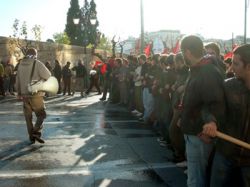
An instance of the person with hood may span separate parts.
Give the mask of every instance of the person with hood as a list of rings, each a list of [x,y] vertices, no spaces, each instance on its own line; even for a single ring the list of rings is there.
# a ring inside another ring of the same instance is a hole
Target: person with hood
[[[45,93],[40,91],[36,93],[30,93],[28,89],[28,85],[32,82],[42,80],[47,80],[51,75],[50,71],[46,67],[43,63],[37,60],[37,50],[34,48],[29,48],[26,53],[25,57],[20,63],[18,68],[17,73],[16,87],[18,95],[18,99],[21,99],[23,102],[23,111],[25,118],[30,142],[34,144],[36,139],[40,143],[44,143],[44,139],[41,139],[43,126],[43,122],[46,117],[44,98]],[[34,125],[32,121],[32,117],[34,111],[37,119]]]

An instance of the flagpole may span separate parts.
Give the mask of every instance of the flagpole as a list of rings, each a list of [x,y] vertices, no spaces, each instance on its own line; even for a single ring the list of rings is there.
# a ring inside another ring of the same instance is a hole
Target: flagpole
[[[140,0],[140,5],[141,19],[141,45],[140,52],[142,55],[144,48],[144,17],[143,4],[143,0]]]
[[[232,31],[232,44],[231,49],[233,52],[234,46],[234,33]]]
[[[244,44],[246,44],[247,32],[247,0],[245,0],[245,13],[244,17],[245,15],[244,24]]]

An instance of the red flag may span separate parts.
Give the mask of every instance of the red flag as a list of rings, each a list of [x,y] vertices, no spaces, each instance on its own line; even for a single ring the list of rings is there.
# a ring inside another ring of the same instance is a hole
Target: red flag
[[[176,54],[180,51],[180,41],[178,39],[174,48],[172,50],[173,53]]]
[[[232,58],[233,52],[231,51],[227,53],[224,55],[224,60],[226,60],[228,58]]]
[[[96,67],[96,68],[102,64],[102,61],[95,61],[94,67]]]
[[[149,44],[145,47],[144,52],[147,57],[150,56],[151,48],[151,44]]]
[[[167,47],[165,48],[164,49],[162,53],[163,54],[168,54],[169,52],[169,48]]]
[[[104,63],[101,67],[100,71],[102,75],[106,73],[107,69],[107,64]]]

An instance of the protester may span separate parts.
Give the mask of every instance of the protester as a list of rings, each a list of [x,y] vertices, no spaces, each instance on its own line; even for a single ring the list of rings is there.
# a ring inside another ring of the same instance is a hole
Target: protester
[[[226,78],[230,78],[234,77],[234,73],[232,69],[232,58],[228,57],[228,58],[224,60],[224,63],[226,67]]]
[[[226,72],[226,67],[224,63],[223,64],[223,59],[221,59],[220,48],[218,44],[214,42],[211,42],[205,45],[205,50],[208,55],[211,55],[217,58],[217,62],[220,69],[223,74],[227,73]]]
[[[63,91],[63,95],[67,94],[66,93],[66,91],[68,92],[68,96],[72,95],[71,94],[71,83],[72,73],[70,69],[69,68],[71,63],[68,61],[64,67],[63,66],[62,72],[64,87]]]
[[[87,71],[84,65],[81,60],[78,60],[78,62],[77,66],[75,66],[70,70],[75,71],[76,74],[75,79],[75,85],[73,91],[72,95],[73,93],[73,96],[77,88],[80,92],[82,98],[84,95],[84,77],[86,76],[87,72]]]
[[[157,103],[159,109],[158,109],[160,113],[158,122],[160,129],[161,138],[157,139],[159,140],[161,146],[166,146],[170,144],[169,129],[170,124],[172,116],[171,101],[171,97],[172,91],[171,89],[176,80],[176,76],[174,58],[174,54],[167,55],[169,56],[164,55],[161,57],[160,62],[162,66],[162,71],[159,86],[159,96],[158,105]]]
[[[55,66],[53,70],[53,75],[55,76],[57,80],[59,85],[58,94],[61,94],[61,89],[62,91],[61,85],[62,71],[61,65],[60,64],[58,60],[56,58],[55,62]]]
[[[219,126],[215,124],[210,124],[209,128],[205,127],[203,132],[213,137],[216,136],[217,128],[224,133],[233,137],[241,140],[250,143],[250,128],[249,124],[250,114],[250,54],[250,44],[246,44],[237,48],[233,51],[232,68],[235,74],[235,77],[225,81],[225,93],[227,105],[226,114],[226,118],[225,122]],[[238,186],[250,187],[250,150],[231,143],[221,139],[218,139],[216,149],[216,151],[213,163],[211,181],[211,187]]]
[[[52,67],[50,61],[46,61],[45,65],[48,70],[52,73]]]
[[[146,63],[146,56],[143,54],[141,54],[138,58],[138,64],[134,72],[133,80],[134,82],[134,94],[135,106],[135,110],[132,111],[132,114],[134,114],[138,116],[138,117],[142,117],[143,115],[144,110],[143,105],[143,101],[142,97],[143,87],[142,85],[143,75],[142,73],[144,72],[145,74],[145,70],[143,70],[145,66],[144,64]]]
[[[96,62],[91,62],[91,69],[89,73],[90,77],[90,83],[89,87],[86,91],[85,93],[87,96],[92,89],[94,85],[95,86],[98,92],[98,95],[101,95],[101,92],[99,84],[99,73],[100,75],[98,64],[94,63]]]
[[[118,104],[122,106],[127,106],[128,104],[128,90],[129,92],[128,88],[129,74],[128,62],[126,58],[125,60],[123,57],[122,62],[122,64],[120,68],[119,67],[118,78],[119,83],[118,87],[120,91],[119,94],[120,94],[119,98],[119,102]]]
[[[108,58],[107,60],[103,62],[101,69],[101,73],[103,77],[103,94],[101,98],[100,99],[101,101],[105,101],[107,96],[107,93],[110,88],[110,75],[112,71],[111,62],[112,61],[114,61],[114,58]]]
[[[43,126],[43,122],[46,117],[45,107],[44,102],[43,96],[45,95],[44,92],[30,93],[28,89],[28,84],[36,80],[47,80],[51,75],[50,71],[46,68],[44,64],[37,59],[37,50],[34,48],[29,48],[24,59],[20,63],[17,72],[17,78],[16,85],[18,96],[18,98],[23,100],[23,110],[26,122],[28,132],[31,143],[35,143],[35,139],[41,143],[45,142],[41,139]],[[34,112],[37,118],[35,123],[33,126],[32,117],[32,113]]]
[[[199,37],[192,35],[190,35],[183,38],[181,44],[181,50],[183,54],[186,65],[190,67],[190,73],[188,81],[186,85],[185,91],[182,104],[182,115],[180,124],[185,137],[187,160],[188,173],[187,186],[205,187],[208,183],[208,175],[207,170],[209,157],[213,148],[213,144],[209,137],[203,134],[202,131],[203,126],[219,123],[223,120],[223,116],[225,113],[225,107],[223,85],[223,81],[224,79],[219,68],[216,59],[212,56],[203,57],[204,52],[203,43]]]
[[[177,53],[179,54],[176,54],[174,59],[175,63],[175,69],[177,77],[175,82],[173,86],[171,87],[172,91],[171,100],[173,114],[170,125],[169,130],[169,135],[172,147],[173,147],[174,155],[174,162],[180,162],[186,160],[185,157],[185,142],[183,133],[180,128],[179,123],[181,112],[179,105],[183,95],[184,94],[185,84],[186,83],[189,71],[188,67],[184,65],[184,59],[182,53]]]
[[[14,95],[14,84],[13,80],[14,72],[14,66],[11,64],[10,60],[7,60],[5,67],[4,74],[4,82],[5,92],[7,95],[11,94],[9,95]]]
[[[112,69],[111,78],[112,79],[111,84],[110,102],[111,103],[116,103],[116,104],[120,102],[120,97],[119,80],[119,73],[123,62],[122,58],[115,58],[114,63],[114,65]]]
[[[5,96],[4,83],[4,67],[1,61],[0,66],[0,92],[2,96]]]

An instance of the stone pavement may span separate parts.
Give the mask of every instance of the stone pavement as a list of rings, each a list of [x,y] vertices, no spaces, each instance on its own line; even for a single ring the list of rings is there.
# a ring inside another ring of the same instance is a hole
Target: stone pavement
[[[158,136],[150,126],[139,123],[137,119],[131,115],[126,108],[105,102],[99,102],[100,95],[91,94],[88,98],[81,98],[78,94],[73,97],[57,96],[46,98],[47,116],[44,126],[44,138],[46,142],[44,145],[37,143],[30,145],[27,137],[26,127],[22,111],[22,103],[17,101],[14,97],[9,96],[0,100],[0,187],[28,186],[45,187],[96,186],[106,186],[113,187],[130,186],[157,187],[165,186],[182,187],[186,186],[186,176],[182,169],[176,167],[170,160],[172,156],[171,150],[161,147],[157,141]]]

